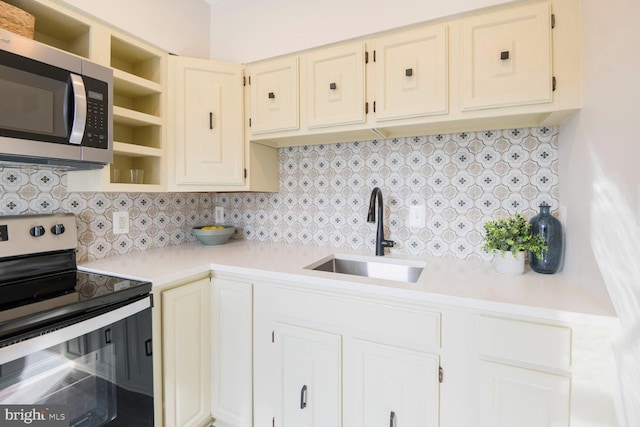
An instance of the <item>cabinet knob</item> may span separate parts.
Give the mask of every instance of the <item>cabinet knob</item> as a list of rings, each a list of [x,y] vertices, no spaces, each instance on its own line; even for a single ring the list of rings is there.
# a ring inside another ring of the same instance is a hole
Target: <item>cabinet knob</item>
[[[390,427],[395,427],[395,419],[396,415],[394,411],[391,411],[390,414]]]
[[[331,84],[330,82],[329,88],[330,86],[330,90],[336,90],[337,88],[337,87],[336,83],[332,82]]]
[[[275,99],[275,94],[273,92],[269,92],[268,94],[268,98],[271,99]]]
[[[304,409],[307,405],[307,387],[308,386],[304,385],[303,386],[300,393],[300,409]]]
[[[412,68],[409,68],[405,70],[405,76],[410,77],[413,75],[413,71]]]
[[[509,58],[509,51],[502,51],[500,54],[500,59],[503,60],[508,60]]]

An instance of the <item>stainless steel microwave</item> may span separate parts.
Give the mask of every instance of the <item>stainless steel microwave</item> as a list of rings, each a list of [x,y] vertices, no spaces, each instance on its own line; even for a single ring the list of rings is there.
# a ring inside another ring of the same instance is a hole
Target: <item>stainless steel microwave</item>
[[[57,166],[69,169],[99,169],[113,160],[113,126],[112,122],[113,100],[113,71],[109,68],[96,64],[85,59],[9,32],[0,29],[0,163],[13,162]]]

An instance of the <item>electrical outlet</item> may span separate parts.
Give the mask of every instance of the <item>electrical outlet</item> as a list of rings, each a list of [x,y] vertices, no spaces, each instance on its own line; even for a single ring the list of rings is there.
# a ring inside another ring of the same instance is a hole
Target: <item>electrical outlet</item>
[[[222,224],[224,221],[224,208],[220,206],[216,206],[218,207],[215,207],[215,222],[218,224]]]
[[[425,216],[425,205],[419,205],[417,206],[409,206],[409,215],[408,226],[411,228],[424,228],[426,223]]]
[[[113,234],[124,234],[129,232],[129,215],[128,211],[119,211],[117,212],[113,212]]]

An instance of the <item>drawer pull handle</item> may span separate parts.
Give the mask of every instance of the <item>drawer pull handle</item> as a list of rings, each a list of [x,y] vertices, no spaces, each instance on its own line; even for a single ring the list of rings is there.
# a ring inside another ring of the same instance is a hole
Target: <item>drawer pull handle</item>
[[[268,94],[268,98],[271,99],[275,99],[275,94],[273,92],[269,92]]]
[[[502,51],[500,54],[500,59],[503,60],[508,60],[509,58],[509,51]]]
[[[145,347],[145,353],[147,357],[152,356],[152,339],[149,339],[144,342]]]
[[[329,88],[330,86],[330,90],[336,90],[337,88],[337,84],[333,82],[331,84],[330,82]]]
[[[210,129],[213,129],[213,114],[211,111],[209,114],[209,123]]]
[[[305,385],[302,386],[300,397],[300,409],[302,409],[306,408],[307,404],[307,386]]]
[[[413,72],[412,68],[409,68],[405,70],[405,76],[407,77],[411,77],[413,74]]]
[[[395,419],[396,415],[394,411],[391,411],[390,414],[390,427],[395,427]]]

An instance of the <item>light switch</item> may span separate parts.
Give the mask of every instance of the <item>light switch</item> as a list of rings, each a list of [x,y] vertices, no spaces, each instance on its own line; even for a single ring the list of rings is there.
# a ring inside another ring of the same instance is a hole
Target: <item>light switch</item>
[[[411,228],[424,228],[426,223],[425,216],[425,205],[419,205],[417,206],[409,206],[409,215],[408,226]]]
[[[218,224],[222,224],[224,221],[224,208],[220,206],[216,206],[218,207],[215,207],[215,223]]]

